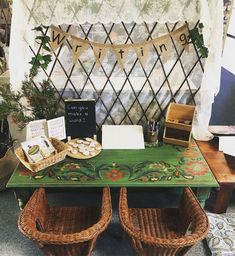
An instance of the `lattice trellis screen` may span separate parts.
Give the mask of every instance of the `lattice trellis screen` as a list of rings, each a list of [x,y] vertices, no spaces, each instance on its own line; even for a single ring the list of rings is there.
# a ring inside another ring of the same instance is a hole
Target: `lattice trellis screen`
[[[56,89],[59,96],[58,100],[62,103],[67,98],[91,99],[96,99],[97,129],[101,129],[102,124],[140,124],[145,126],[148,120],[152,118],[159,120],[164,118],[166,109],[171,101],[175,102],[191,104],[195,104],[194,98],[199,89],[200,82],[203,72],[203,63],[195,46],[191,42],[190,47],[190,52],[185,51],[182,46],[171,37],[170,57],[167,61],[160,57],[154,45],[150,50],[149,57],[146,65],[143,67],[137,57],[134,53],[129,54],[124,70],[119,67],[116,57],[113,53],[109,53],[103,61],[101,66],[95,64],[95,60],[92,57],[92,50],[88,50],[79,58],[77,63],[73,66],[71,50],[72,46],[69,40],[55,53],[52,64],[48,69],[41,72],[41,76],[45,76],[50,79],[52,84]],[[60,29],[84,39],[106,44],[113,44],[134,43],[146,41],[156,38],[159,34],[166,34],[175,30],[185,23],[165,24],[138,24],[134,23],[128,24],[120,23],[122,24],[84,24],[79,26],[61,25]],[[40,50],[40,45],[36,52],[34,47],[30,46],[32,53],[36,56]],[[50,29],[46,29],[45,35],[50,35]]]

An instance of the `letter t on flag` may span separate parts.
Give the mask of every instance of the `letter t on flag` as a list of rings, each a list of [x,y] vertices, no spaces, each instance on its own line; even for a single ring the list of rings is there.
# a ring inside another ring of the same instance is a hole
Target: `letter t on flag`
[[[53,53],[54,52],[55,52],[57,48],[61,46],[65,41],[68,37],[68,34],[65,32],[54,26],[51,26],[51,39],[50,37],[51,43],[50,42]]]
[[[125,67],[125,62],[128,55],[128,52],[130,48],[125,45],[122,45],[118,46],[112,45],[112,47],[117,58],[117,60],[120,66],[124,71]]]

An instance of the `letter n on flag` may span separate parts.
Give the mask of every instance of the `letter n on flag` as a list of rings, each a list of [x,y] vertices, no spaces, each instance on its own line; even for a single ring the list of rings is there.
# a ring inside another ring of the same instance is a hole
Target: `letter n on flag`
[[[50,37],[51,43],[50,42],[52,50],[54,53],[58,47],[59,48],[65,41],[68,37],[68,34],[65,32],[54,26],[51,26],[51,39]]]

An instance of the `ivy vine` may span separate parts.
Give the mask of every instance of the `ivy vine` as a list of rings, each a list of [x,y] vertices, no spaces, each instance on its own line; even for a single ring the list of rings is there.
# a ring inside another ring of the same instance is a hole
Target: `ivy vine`
[[[47,69],[47,68],[49,64],[52,60],[52,57],[50,47],[50,37],[46,35],[45,30],[47,31],[48,29],[48,27],[41,25],[42,26],[35,27],[33,30],[41,33],[41,35],[36,36],[35,41],[39,46],[40,47],[39,50],[38,54],[36,56],[32,57],[31,61],[29,62],[32,66],[30,70],[30,78],[32,78],[36,76],[37,75],[40,68]],[[42,48],[43,52],[41,54],[40,51]]]
[[[207,58],[208,56],[208,49],[204,44],[203,34],[202,33],[203,25],[202,23],[198,23],[200,24],[194,28],[193,29],[189,31],[189,35],[192,41],[196,46],[202,58]]]

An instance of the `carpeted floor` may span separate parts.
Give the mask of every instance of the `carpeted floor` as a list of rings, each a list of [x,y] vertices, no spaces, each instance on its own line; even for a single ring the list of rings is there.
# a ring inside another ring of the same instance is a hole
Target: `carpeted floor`
[[[17,220],[19,212],[18,204],[14,196],[13,191],[8,189],[4,191],[0,192],[0,235],[0,256],[41,256],[43,255],[39,250],[35,244],[26,238],[18,231],[17,224]],[[118,193],[118,189],[112,189],[113,214],[113,218],[110,226],[97,243],[96,249],[93,254],[95,256],[134,256],[135,254],[130,244],[129,238],[125,235],[123,240],[123,232],[119,222],[117,213]],[[157,204],[164,205],[168,202],[170,202],[173,194],[175,195],[175,191],[168,189],[167,194],[164,189],[159,190],[141,191],[132,190],[130,194],[131,198],[130,200],[134,207],[137,202],[139,206],[142,202],[142,206],[149,204],[149,206]],[[92,202],[97,202],[98,193],[94,192],[78,191],[80,192],[59,193],[49,193],[49,199],[50,203],[58,204],[56,203],[71,204],[89,204]],[[205,242],[197,245],[190,250],[187,254],[187,256],[205,256],[210,254]],[[235,212],[235,194],[234,194],[229,211]]]

